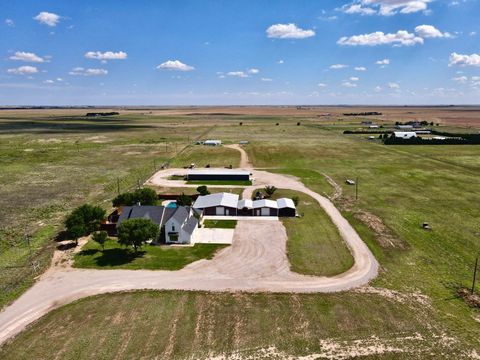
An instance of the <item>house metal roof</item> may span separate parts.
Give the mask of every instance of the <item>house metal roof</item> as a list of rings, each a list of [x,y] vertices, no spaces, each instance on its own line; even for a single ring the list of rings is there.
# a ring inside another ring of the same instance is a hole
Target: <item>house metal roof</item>
[[[160,226],[161,220],[163,216],[165,209],[163,206],[123,206],[121,214],[118,220],[117,225],[118,226],[124,221],[129,219],[138,218],[142,218],[150,220],[154,223]]]
[[[249,199],[243,199],[238,201],[238,205],[237,207],[238,209],[242,209],[246,208],[249,209],[253,209],[253,201]]]
[[[192,175],[241,175],[245,176],[246,175],[250,176],[250,172],[248,171],[234,169],[214,168],[207,168],[205,169],[191,169],[187,171],[187,176]]]
[[[195,202],[193,207],[197,209],[202,209],[211,207],[222,206],[234,208],[237,208],[239,197],[237,194],[227,193],[217,193],[204,196],[199,196]]]
[[[271,208],[278,209],[278,206],[276,201],[267,199],[263,199],[261,200],[257,200],[253,201],[253,207],[254,209],[259,208]]]
[[[277,200],[277,204],[279,209],[286,208],[291,208],[296,209],[296,207],[292,199],[288,198],[281,198]]]

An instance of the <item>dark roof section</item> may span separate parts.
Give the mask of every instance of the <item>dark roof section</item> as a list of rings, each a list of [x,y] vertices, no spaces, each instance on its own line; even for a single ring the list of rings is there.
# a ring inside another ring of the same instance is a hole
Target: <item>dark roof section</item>
[[[191,216],[188,220],[184,227],[184,229],[187,233],[191,235],[198,225],[198,220],[193,216]]]
[[[137,205],[133,206],[124,206],[117,222],[117,227],[125,220],[137,218],[143,218],[151,220],[154,223],[159,226],[163,226],[172,217],[178,222],[182,224],[188,217],[190,213],[190,208],[188,207],[181,206],[174,208],[170,208],[162,206],[140,206]],[[191,234],[198,223],[198,220],[192,215],[185,226],[189,229],[192,227],[191,231],[186,230]],[[201,214],[201,211],[194,211],[198,214]]]

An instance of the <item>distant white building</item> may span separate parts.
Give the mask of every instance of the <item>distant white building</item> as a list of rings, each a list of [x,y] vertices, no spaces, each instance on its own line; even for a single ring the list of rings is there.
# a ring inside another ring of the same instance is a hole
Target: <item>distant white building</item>
[[[394,132],[394,134],[395,138],[399,138],[406,139],[415,138],[417,137],[417,133],[412,131],[413,132],[403,132],[397,131],[399,132]]]
[[[205,140],[203,144],[207,146],[220,146],[222,145],[222,141],[220,140]]]
[[[413,125],[396,125],[396,128],[402,130],[413,129]]]

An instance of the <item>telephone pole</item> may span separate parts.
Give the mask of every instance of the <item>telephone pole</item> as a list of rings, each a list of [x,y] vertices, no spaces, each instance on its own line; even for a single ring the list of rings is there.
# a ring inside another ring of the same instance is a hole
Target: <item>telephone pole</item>
[[[473,295],[475,290],[476,276],[477,272],[478,260],[478,255],[475,261],[475,264],[473,278],[471,292],[472,296]]]
[[[358,200],[358,176],[355,181],[355,199]]]

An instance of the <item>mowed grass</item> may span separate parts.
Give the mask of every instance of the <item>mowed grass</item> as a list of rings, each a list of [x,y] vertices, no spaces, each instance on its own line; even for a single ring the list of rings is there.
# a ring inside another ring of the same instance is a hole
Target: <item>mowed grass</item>
[[[295,196],[299,197],[299,202],[297,206],[297,211],[300,216],[299,218],[283,218],[281,219],[287,231],[288,238],[287,245],[287,253],[292,271],[303,274],[321,276],[331,276],[339,274],[346,271],[353,266],[354,260],[347,246],[329,217],[321,207],[316,200],[305,194],[299,192],[284,190],[282,189],[275,192],[272,198],[275,199],[284,197],[291,198]]]
[[[203,224],[205,228],[216,228],[233,229],[235,228],[237,224],[237,220],[215,220],[208,219],[204,220]]]
[[[105,245],[105,250],[102,250],[100,245],[91,240],[74,256],[74,267],[81,268],[106,269],[125,269],[136,270],[140,269],[157,270],[178,270],[195,261],[202,259],[211,259],[217,251],[225,247],[225,245],[209,244],[197,244],[193,246],[167,246],[145,245],[139,248],[137,255],[134,253],[133,249],[122,246],[114,239],[109,239]]]
[[[348,293],[315,295],[264,294],[142,291],[142,292],[116,293],[85,298],[50,312],[0,349],[0,359],[63,359],[67,360],[96,359],[204,359],[222,355],[233,358],[258,359],[284,358],[321,353],[341,358],[349,358],[358,352],[376,359],[421,359],[462,358],[470,350],[441,339],[443,327],[434,320],[430,309],[410,301],[398,301],[372,294]],[[382,348],[382,344],[390,348]]]

